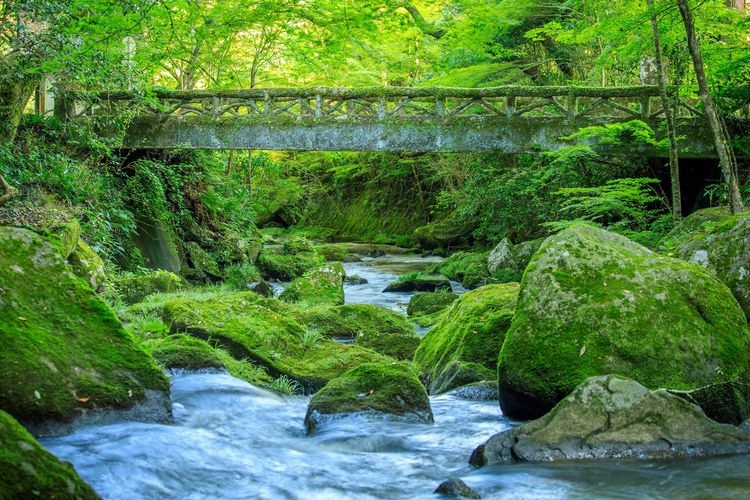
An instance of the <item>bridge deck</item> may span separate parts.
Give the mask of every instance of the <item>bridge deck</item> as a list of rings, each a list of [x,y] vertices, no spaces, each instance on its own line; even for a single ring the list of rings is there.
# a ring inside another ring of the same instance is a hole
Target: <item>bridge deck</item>
[[[520,87],[510,86],[479,89],[442,88],[349,88],[265,89],[185,92],[158,90],[147,96],[119,92],[98,94],[90,102],[89,112],[107,113],[123,108],[137,108],[136,117],[129,126],[123,145],[127,148],[168,148],[308,150],[407,151],[495,151],[516,152],[559,147],[565,142],[561,139],[583,126],[641,119],[658,130],[664,114],[656,86],[602,88],[580,87]],[[683,154],[691,156],[713,156],[711,138],[696,102],[675,98],[678,105],[679,135],[683,135]],[[662,154],[653,148],[624,144],[618,148],[627,153]]]

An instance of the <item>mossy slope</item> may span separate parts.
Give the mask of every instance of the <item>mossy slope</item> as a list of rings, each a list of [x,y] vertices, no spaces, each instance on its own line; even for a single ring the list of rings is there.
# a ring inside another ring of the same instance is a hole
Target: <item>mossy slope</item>
[[[750,335],[743,313],[727,287],[706,270],[680,260],[663,257],[621,236],[586,225],[576,225],[545,241],[526,269],[515,314],[499,357],[498,370],[501,406],[506,415],[516,418],[533,418],[543,415],[587,377],[612,373],[629,377],[648,387],[687,390],[744,376],[750,365]]]
[[[46,450],[16,421],[7,413],[0,411],[0,498],[7,499],[39,498],[70,499],[98,499],[99,497],[92,488],[83,481],[69,463],[60,460]]]
[[[428,387],[431,394],[438,394],[469,383],[495,379],[497,360],[506,332],[510,325],[518,295],[519,287],[516,283],[483,286],[467,293],[457,300],[448,312],[424,337],[414,356],[415,363],[419,366],[428,382]]]
[[[317,390],[331,379],[360,364],[388,359],[368,349],[353,345],[346,345],[318,336],[308,335],[304,329],[290,317],[287,305],[272,299],[264,299],[251,291],[204,299],[176,299],[168,301],[164,307],[165,319],[174,333],[184,332],[224,347],[237,359],[246,359],[265,368],[272,377],[284,375],[299,382],[308,391]],[[273,307],[281,312],[268,308]]]
[[[297,308],[293,314],[296,320],[309,329],[313,329],[329,338],[354,341],[358,345],[397,359],[411,359],[420,342],[420,338],[403,315],[380,306],[367,304],[353,304],[334,307]]]
[[[53,246],[31,231],[14,228],[0,228],[0,332],[3,347],[0,352],[0,407],[24,422],[41,422],[49,419],[69,420],[81,412],[94,408],[129,407],[143,398],[147,389],[167,392],[169,387],[164,375],[147,355],[135,345],[109,307],[97,297],[87,283],[73,275]]]

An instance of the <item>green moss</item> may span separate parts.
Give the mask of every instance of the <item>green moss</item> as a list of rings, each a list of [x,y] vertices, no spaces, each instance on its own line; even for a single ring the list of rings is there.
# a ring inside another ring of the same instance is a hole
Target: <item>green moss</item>
[[[190,242],[185,245],[186,255],[189,261],[189,267],[182,269],[182,273],[189,279],[199,281],[209,281],[223,278],[223,275],[219,267],[218,262],[215,256],[202,248],[196,242]]]
[[[200,369],[205,368],[225,368],[217,352],[209,343],[196,338],[179,334],[156,340],[151,341],[151,355],[158,363],[166,368]]]
[[[407,314],[410,316],[415,316],[430,315],[445,309],[453,303],[458,298],[457,294],[445,292],[420,292],[412,296],[407,307]]]
[[[441,262],[430,266],[429,271],[435,273],[439,273],[452,280],[460,281],[465,288],[472,289],[485,284],[489,276],[489,272],[487,269],[487,260],[488,252],[456,252]]]
[[[98,499],[96,492],[80,478],[71,464],[61,461],[42,447],[21,425],[5,412],[0,411],[0,498],[14,499],[33,498],[77,499]]]
[[[306,238],[299,236],[292,236],[285,240],[282,245],[282,252],[287,255],[296,255],[302,253],[309,253],[314,252],[313,244]]]
[[[345,345],[323,338],[313,343],[305,342],[306,331],[290,317],[288,306],[277,300],[263,298],[252,292],[244,292],[203,299],[175,299],[167,301],[163,308],[165,319],[174,333],[182,332],[206,340],[213,345],[224,347],[235,359],[245,360],[262,367],[273,378],[283,375],[300,383],[308,391],[319,389],[328,381],[352,367],[363,363],[387,359],[371,350],[353,345]]]
[[[474,227],[468,225],[463,221],[454,213],[439,221],[422,226],[414,230],[414,236],[418,241],[421,247],[428,250],[439,248],[444,248],[448,249],[452,247],[466,245],[469,240]]]
[[[430,393],[435,394],[445,392],[461,385],[477,381],[494,379],[497,362],[497,357],[512,319],[519,288],[517,283],[489,285],[467,293],[457,300],[444,317],[425,335],[419,348],[415,353],[414,360],[427,380]]]
[[[324,260],[322,256],[317,252],[303,252],[296,254],[287,254],[277,249],[270,249],[264,248],[258,259],[257,264],[264,277],[271,279],[276,279],[286,281],[302,276],[306,272],[322,265]]]
[[[379,353],[398,359],[410,359],[420,342],[420,338],[403,315],[380,306],[365,304],[353,304],[334,307],[299,308],[293,312],[293,316],[301,324],[316,331],[329,338],[354,341],[357,345],[371,349]]]
[[[106,276],[106,272],[103,261],[95,251],[87,244],[82,240],[78,240],[76,247],[69,257],[68,262],[74,274],[88,282],[95,291],[100,291],[103,287]]]
[[[49,419],[70,420],[84,409],[118,407],[129,407],[144,397],[146,388],[168,392],[168,384],[161,371],[145,353],[136,346],[110,308],[97,297],[87,283],[73,275],[53,247],[36,234],[26,230],[0,227],[0,329],[3,347],[0,351],[0,406],[23,422],[41,422]]]
[[[746,373],[750,364],[750,335],[744,317],[730,291],[709,272],[686,262],[661,256],[621,236],[586,225],[578,225],[565,230],[545,242],[527,267],[514,319],[500,354],[498,370],[502,410],[511,417],[530,418],[543,414],[589,376],[616,373],[632,378],[648,387],[687,390],[740,377]]]
[[[401,292],[420,291],[435,292],[437,291],[452,292],[452,287],[449,281],[444,276],[420,272],[412,272],[401,276],[395,281],[389,284],[382,292]]]
[[[313,431],[315,426],[313,414],[325,415],[358,412],[366,410],[370,410],[395,415],[414,414],[418,420],[432,423],[432,414],[428,398],[424,388],[407,363],[367,363],[352,369],[333,380],[313,396],[308,408],[306,422],[309,432]]]
[[[725,206],[697,211],[685,219],[669,233],[661,243],[660,248],[668,254],[702,265],[710,270],[730,288],[746,315],[750,319],[750,247],[747,243],[750,238],[750,211],[731,216]]]
[[[81,228],[77,219],[72,218],[65,222],[56,223],[46,227],[42,233],[55,248],[63,259],[67,259],[75,249],[81,235]]]
[[[301,277],[294,280],[288,285],[279,298],[287,302],[304,303],[311,306],[322,305],[342,305],[344,301],[343,281],[345,274],[343,266],[339,263],[334,263],[307,272]]]
[[[336,261],[345,262],[349,261],[352,257],[348,249],[346,244],[337,243],[335,244],[324,244],[317,247],[320,252],[324,257],[326,261]]]
[[[121,275],[113,280],[113,286],[124,302],[132,304],[139,302],[151,294],[160,293],[167,293],[182,290],[186,285],[185,281],[179,276],[168,271],[159,270],[143,275]]]

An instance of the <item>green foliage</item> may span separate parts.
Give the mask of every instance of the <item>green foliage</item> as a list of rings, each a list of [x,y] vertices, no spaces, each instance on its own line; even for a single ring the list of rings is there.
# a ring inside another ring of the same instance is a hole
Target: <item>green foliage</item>
[[[290,379],[283,375],[271,381],[270,387],[275,391],[281,394],[286,395],[292,395],[301,394],[304,392],[302,387],[297,381]]]
[[[225,284],[229,287],[236,290],[246,290],[251,284],[260,280],[261,278],[261,274],[258,268],[251,264],[233,264],[223,269],[224,280]]]

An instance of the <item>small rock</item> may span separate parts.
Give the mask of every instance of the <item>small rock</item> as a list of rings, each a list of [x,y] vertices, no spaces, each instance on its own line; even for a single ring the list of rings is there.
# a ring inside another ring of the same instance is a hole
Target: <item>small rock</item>
[[[368,254],[368,256],[372,258],[376,258],[381,257],[386,255],[387,254],[383,251],[379,249],[377,249],[370,251]]]
[[[440,484],[434,492],[434,493],[446,496],[467,498],[474,499],[480,499],[481,497],[479,494],[460,479],[456,478],[456,479],[447,480]]]
[[[368,283],[368,280],[357,275],[351,275],[353,276],[348,276],[347,275],[343,282],[349,285],[363,285]]]
[[[262,296],[269,298],[273,297],[274,293],[273,287],[265,280],[261,280],[253,285],[250,289],[254,292],[259,294]]]
[[[424,275],[409,279],[403,279],[389,284],[383,291],[383,293],[394,292],[410,292],[414,291],[421,292],[435,292],[439,291],[448,292],[452,292],[452,287],[449,280],[442,276],[436,275],[432,276],[428,275]]]

